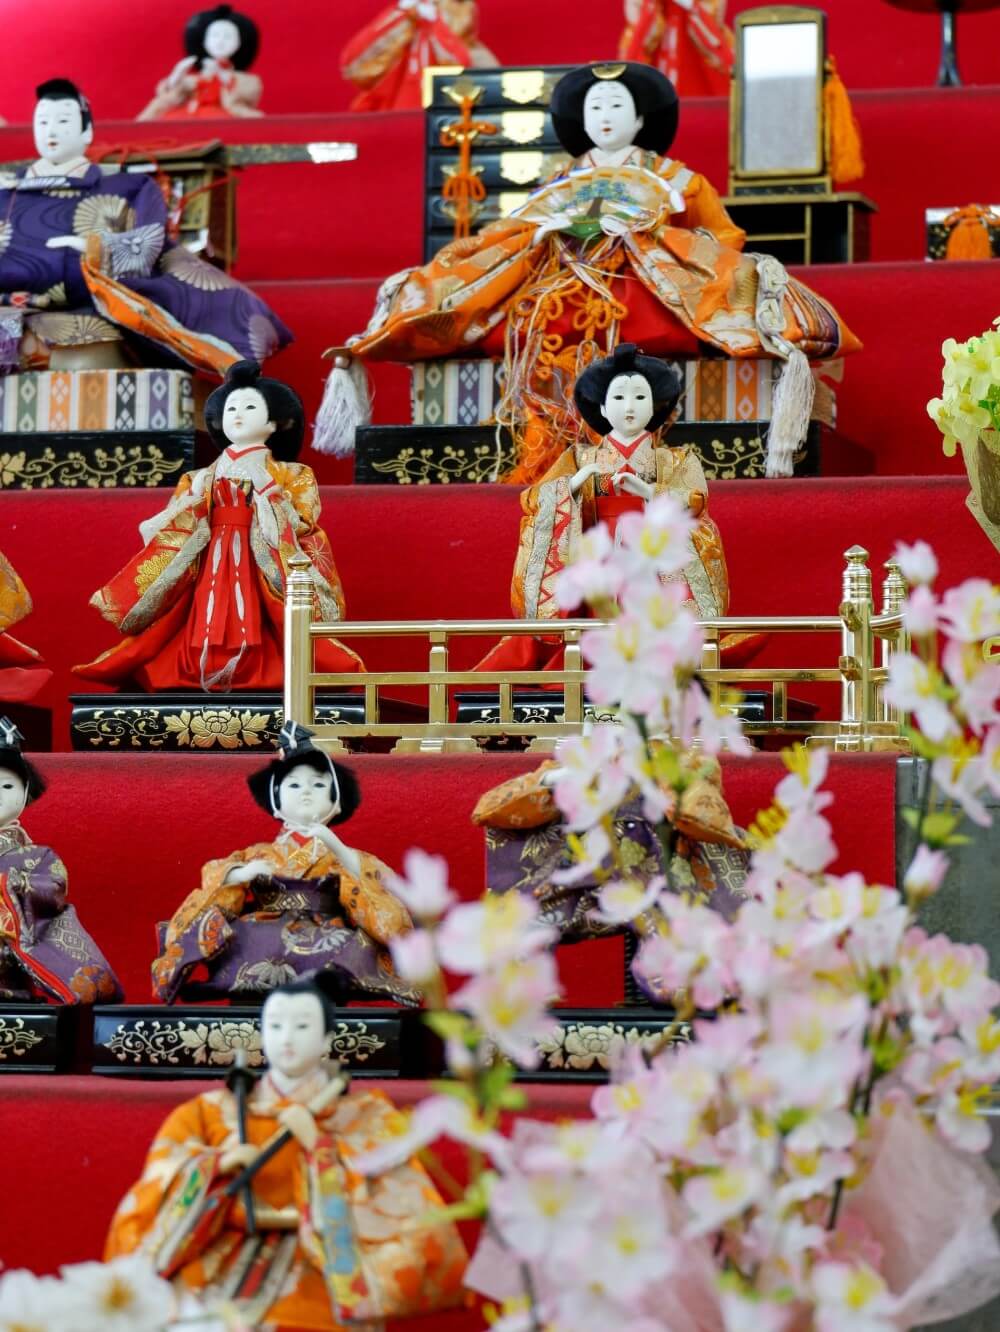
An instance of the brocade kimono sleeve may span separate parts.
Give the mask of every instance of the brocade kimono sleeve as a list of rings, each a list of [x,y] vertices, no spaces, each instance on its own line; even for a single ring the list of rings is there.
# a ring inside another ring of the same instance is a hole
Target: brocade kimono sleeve
[[[511,605],[515,616],[527,619],[558,619],[559,609],[552,593],[555,577],[569,561],[571,550],[587,525],[584,511],[588,501],[593,505],[593,483],[591,477],[576,497],[571,493],[570,482],[578,467],[575,450],[567,449],[539,482],[521,493],[522,517],[518,549],[511,586]]]
[[[660,172],[668,180],[681,174],[684,181],[681,191],[685,201],[685,213],[676,219],[677,225],[682,225],[691,230],[702,229],[710,231],[721,244],[736,250],[743,250],[747,234],[733,222],[717,192],[708,179],[699,173],[690,171],[679,162],[671,162],[670,167]]]
[[[558,766],[556,761],[548,760],[532,771],[515,777],[484,793],[473,810],[472,822],[480,826],[505,829],[518,829],[542,827],[558,819],[560,814],[552,788],[544,782],[545,776]]]
[[[362,89],[371,88],[405,57],[416,30],[416,25],[412,16],[393,3],[357,32],[342,49],[340,56],[341,73],[344,78]]]
[[[161,191],[151,179],[144,179],[141,187],[131,199],[131,208],[134,215],[134,226],[122,231],[107,229],[99,232],[101,270],[116,280],[131,277],[148,277],[152,272],[163,250],[166,238],[167,210]]]
[[[8,560],[0,552],[0,632],[5,631],[28,615],[32,608],[32,600],[23,582]]]
[[[344,618],[346,608],[342,585],[327,534],[319,524],[321,503],[318,486],[312,469],[304,464],[272,460],[268,467],[282,493],[284,510],[289,514],[298,549],[310,559],[313,572],[312,578],[318,613],[322,619],[335,620]],[[287,570],[287,558],[296,550],[281,551],[282,563]]]
[[[339,867],[341,904],[354,926],[361,929],[383,947],[388,947],[390,940],[412,930],[413,922],[405,905],[386,885],[392,876],[392,871],[376,857],[362,850],[359,854],[361,865],[360,876],[356,879]]]
[[[669,493],[686,506],[698,522],[691,539],[691,557],[684,569],[684,576],[695,601],[699,615],[709,618],[726,615],[729,604],[729,580],[721,534],[717,525],[708,513],[708,483],[700,460],[691,449],[661,446],[656,449],[657,478],[656,489],[658,494]]]

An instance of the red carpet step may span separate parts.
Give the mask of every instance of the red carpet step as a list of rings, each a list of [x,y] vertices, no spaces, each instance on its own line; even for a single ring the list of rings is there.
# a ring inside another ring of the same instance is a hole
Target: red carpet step
[[[992,263],[946,263],[916,262],[814,267],[796,272],[834,304],[864,343],[864,350],[842,362],[843,382],[837,386],[840,434],[873,453],[875,472],[884,475],[932,475],[961,469],[961,463],[944,459],[939,431],[926,415],[925,402],[941,393],[941,343],[948,337],[966,338],[983,332],[997,316],[1000,268]],[[271,363],[275,374],[285,376],[302,393],[311,420],[318,408],[328,362],[320,360],[325,349],[364,329],[373,308],[377,282],[254,283],[295,332],[298,340]],[[410,422],[410,369],[379,363],[373,369],[375,424]],[[319,457],[310,451],[305,455],[323,480],[345,480],[350,471],[344,463]]]
[[[268,758],[216,753],[39,756],[39,766],[49,783],[48,793],[25,816],[25,825],[35,842],[55,847],[68,869],[70,898],[123,982],[128,1003],[150,1003],[149,965],[157,952],[154,924],[169,917],[187,894],[199,885],[202,863],[274,836],[278,826],[252,801],[244,779]],[[344,836],[401,871],[404,854],[414,844],[447,858],[454,890],[467,900],[477,898],[485,888],[483,833],[469,819],[481,793],[540,762],[539,756],[491,754],[442,756],[355,756],[348,760],[360,779],[364,800]],[[832,812],[835,834],[845,854],[841,869],[862,869],[872,881],[893,882],[895,862],[895,759],[891,756],[838,755],[832,763],[830,786],[836,797]],[[600,941],[561,950],[567,1004],[579,1007],[607,1005],[623,1001],[621,941]],[[777,754],[725,759],[725,787],[736,822],[745,827],[770,800],[784,769]],[[0,1102],[8,1084],[0,1076]]]
[[[964,505],[969,483],[963,478],[870,478],[716,482],[711,489],[711,508],[724,536],[731,579],[733,612],[746,615],[832,613],[839,602],[844,549],[857,541],[870,551],[876,586],[897,540],[929,539],[938,550],[944,586],[970,576],[998,576],[998,555]],[[504,486],[338,487],[324,489],[322,516],[344,584],[349,616],[355,620],[508,617],[510,575],[516,551],[520,512],[518,491]],[[42,699],[56,708],[54,747],[68,747],[66,695],[92,688],[68,670],[74,663],[88,661],[116,641],[116,631],[87,604],[92,593],[138,550],[138,524],[166,501],[166,492],[120,491],[9,492],[3,496],[3,549],[31,590],[36,607],[22,636],[42,653],[55,676]],[[426,666],[426,653],[415,640],[379,644],[373,640],[361,648],[373,670]],[[762,658],[806,665],[835,660],[835,645],[791,640]],[[454,652],[455,667],[470,666],[483,646],[470,639]]]
[[[56,0],[44,7],[19,6],[17,17],[17,57],[4,84],[0,112],[9,122],[30,120],[33,86],[56,70],[77,80],[90,94],[98,120],[133,118],[151,97],[156,83],[183,53],[180,35],[192,9],[189,0],[161,0],[144,10],[141,19],[124,20],[120,0],[94,0],[84,7],[72,0]],[[353,0],[343,5],[319,5],[306,0],[257,0],[251,10],[264,35],[255,69],[264,82],[263,109],[272,114],[331,112],[346,108],[354,92],[340,77],[337,57],[346,39],[385,7],[386,0]],[[933,14],[913,14],[873,0],[839,0],[828,6],[830,44],[848,88],[930,87],[936,78],[940,25]],[[581,4],[576,0],[552,0],[541,10],[536,0],[479,0],[482,39],[505,65],[577,63],[613,57],[622,23],[620,0]],[[993,12],[959,17],[962,74],[968,84],[997,82],[996,51],[1000,36],[1000,16]],[[737,0],[727,6],[730,16],[753,6],[755,0]]]

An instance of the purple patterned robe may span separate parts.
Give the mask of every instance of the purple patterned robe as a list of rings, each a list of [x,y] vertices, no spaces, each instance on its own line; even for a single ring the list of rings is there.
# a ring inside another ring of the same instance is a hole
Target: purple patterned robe
[[[107,174],[94,164],[80,176],[37,177],[21,172],[16,187],[0,189],[0,305],[56,311],[93,312],[96,302],[81,270],[81,253],[72,247],[46,248],[48,238],[66,235],[101,238],[101,272],[163,310],[174,324],[195,334],[228,361],[249,358],[261,361],[289,343],[293,335],[253,291],[167,238],[167,209],[160,189],[148,175],[122,172]],[[151,330],[136,339],[196,368],[206,369],[167,337],[150,336]],[[101,307],[100,313],[115,322],[115,308]]]
[[[80,922],[74,908],[67,903],[66,869],[52,849],[34,845],[19,824],[0,829],[0,998],[32,1002],[48,999],[67,1004],[122,1001],[123,993],[114,972]]]

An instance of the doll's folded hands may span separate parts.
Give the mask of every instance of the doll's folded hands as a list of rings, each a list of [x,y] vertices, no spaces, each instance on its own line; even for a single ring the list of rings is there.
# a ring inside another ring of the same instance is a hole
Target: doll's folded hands
[[[243,1170],[257,1159],[260,1148],[251,1143],[237,1143],[225,1151],[219,1159],[219,1168],[222,1173],[228,1174]]]

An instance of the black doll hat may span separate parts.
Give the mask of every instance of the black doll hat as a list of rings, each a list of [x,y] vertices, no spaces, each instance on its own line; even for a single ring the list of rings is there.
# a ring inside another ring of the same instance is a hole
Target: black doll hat
[[[24,783],[26,790],[25,805],[30,804],[45,792],[45,780],[23,755],[22,748],[25,739],[14,723],[8,717],[0,717],[0,767],[16,773]]]
[[[602,411],[609,389],[614,379],[622,375],[641,374],[650,385],[655,411],[646,428],[651,433],[660,428],[672,415],[683,390],[683,382],[675,366],[665,360],[644,355],[632,343],[621,343],[611,356],[595,362],[580,375],[574,388],[574,399],[579,413],[589,427],[600,436],[609,434],[613,426]]]
[[[304,764],[322,773],[330,772],[332,779],[332,799],[339,812],[329,821],[333,824],[343,822],[354,813],[360,802],[360,793],[356,779],[349,769],[334,762],[326,752],[313,744],[314,732],[294,721],[287,721],[279,733],[276,757],[266,767],[248,777],[248,786],[255,801],[271,815],[278,817],[278,790],[283,779],[296,766]]]
[[[596,82],[617,80],[628,89],[634,100],[637,114],[643,117],[643,125],[634,140],[636,146],[665,156],[676,137],[679,117],[679,100],[675,87],[669,78],[657,69],[639,62],[620,62],[580,66],[564,75],[553,90],[550,107],[554,130],[562,146],[574,158],[581,157],[595,146],[584,129],[584,101],[589,90]]]

